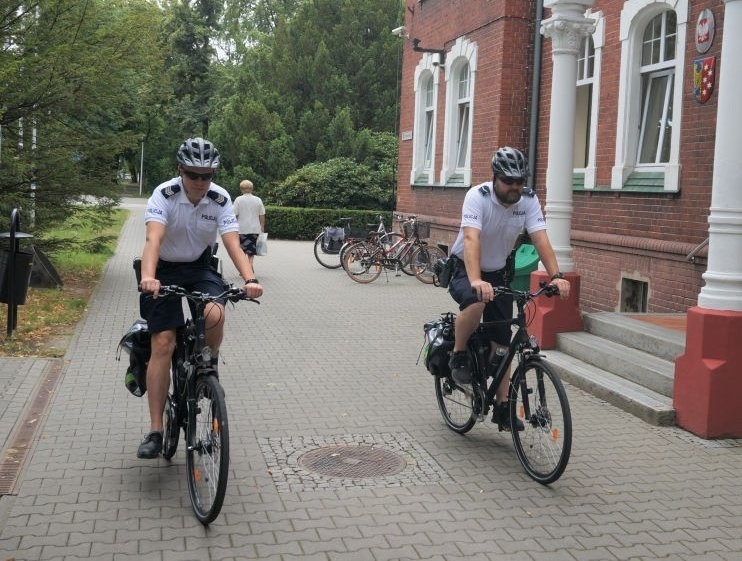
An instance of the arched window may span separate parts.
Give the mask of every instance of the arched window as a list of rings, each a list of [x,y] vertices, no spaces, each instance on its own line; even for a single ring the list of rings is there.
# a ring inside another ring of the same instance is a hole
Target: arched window
[[[614,189],[624,189],[658,191],[677,191],[679,187],[679,140],[677,132],[680,128],[682,97],[682,89],[676,86],[683,83],[683,53],[675,52],[686,44],[688,0],[626,0],[622,11],[619,35],[621,43],[621,60],[615,162],[610,185]]]
[[[471,106],[470,77],[469,67],[468,63],[463,65],[459,71],[458,82],[458,88],[456,134],[456,167],[459,171],[466,167],[469,160],[469,145],[470,133],[469,135]]]
[[[645,28],[642,43],[642,56],[640,69],[642,93],[642,115],[637,164],[665,163],[669,161],[669,150],[672,134],[673,91],[675,70],[676,32],[677,25],[675,11],[666,11],[654,17]]]
[[[590,140],[593,133],[592,112],[595,53],[594,44],[591,36],[587,36],[582,39],[578,56],[575,136],[574,157],[574,168],[586,168],[590,158]]]
[[[410,184],[433,184],[435,176],[435,144],[436,140],[438,72],[437,57],[427,53],[422,58],[415,71],[415,115],[413,139],[413,157]]]
[[[444,130],[443,163],[440,182],[445,185],[466,186],[471,185],[471,146],[477,54],[476,45],[464,37],[459,37],[446,57],[446,108]]]

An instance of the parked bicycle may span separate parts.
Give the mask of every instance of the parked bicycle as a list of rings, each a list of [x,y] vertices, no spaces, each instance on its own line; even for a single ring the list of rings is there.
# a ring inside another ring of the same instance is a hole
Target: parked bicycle
[[[344,258],[345,252],[357,242],[364,241],[380,244],[387,250],[393,246],[404,237],[402,234],[392,231],[387,231],[382,214],[378,214],[378,224],[368,224],[366,233],[362,236],[354,235],[347,239],[343,245],[340,252],[340,262],[344,268]],[[406,274],[415,275],[409,269],[405,270]]]
[[[447,257],[445,252],[436,246],[431,245],[422,239],[429,236],[430,223],[420,223],[415,216],[409,216],[403,223],[404,236],[395,237],[391,245],[372,240],[358,242],[348,247],[343,256],[342,263],[343,267],[350,278],[359,283],[369,283],[375,280],[381,273],[382,269],[387,268],[413,275],[423,283],[432,284],[434,279],[433,268],[438,259]]]
[[[338,218],[338,225],[334,226],[325,226],[315,238],[314,243],[314,255],[319,264],[330,269],[335,269],[341,267],[340,258],[340,250],[345,242],[346,238],[350,237],[350,223],[352,219],[347,217]]]
[[[158,293],[160,298],[186,298],[193,314],[176,333],[176,346],[172,361],[172,386],[167,398],[164,415],[163,443],[162,456],[169,461],[176,453],[181,427],[185,436],[186,471],[190,499],[196,518],[206,526],[217,517],[222,507],[227,485],[229,465],[229,427],[225,394],[218,377],[218,364],[212,360],[211,349],[205,344],[205,309],[208,303],[226,299],[232,302],[249,299],[242,288],[231,288],[216,296],[186,289],[176,285],[163,285]]]
[[[456,315],[450,312],[442,314],[440,319],[424,324],[425,340],[422,352],[426,368],[434,375],[437,404],[445,422],[450,429],[461,434],[468,432],[479,421],[483,421],[495,403],[495,395],[503,376],[508,375],[512,362],[518,359],[509,386],[509,413],[510,427],[517,427],[519,421],[524,425],[523,431],[512,429],[512,437],[517,455],[527,474],[542,485],[552,483],[562,475],[570,458],[572,438],[572,422],[570,408],[566,392],[554,369],[545,361],[535,337],[527,334],[527,306],[542,293],[549,297],[559,293],[554,285],[543,284],[536,292],[520,291],[505,287],[494,287],[496,294],[512,294],[517,308],[516,318],[506,321],[517,328],[505,355],[490,363],[491,345],[486,333],[487,326],[501,322],[482,322],[469,340],[467,348],[474,375],[471,384],[458,384],[452,378],[448,363],[454,340]]]

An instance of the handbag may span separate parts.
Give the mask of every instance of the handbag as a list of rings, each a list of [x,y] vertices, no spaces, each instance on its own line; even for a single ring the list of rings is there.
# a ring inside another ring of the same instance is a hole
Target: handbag
[[[267,255],[268,250],[267,241],[268,234],[264,232],[259,234],[256,243],[256,255],[263,256]]]

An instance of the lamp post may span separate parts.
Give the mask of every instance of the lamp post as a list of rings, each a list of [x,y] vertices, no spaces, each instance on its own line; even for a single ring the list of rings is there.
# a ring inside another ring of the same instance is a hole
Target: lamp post
[[[143,178],[144,172],[143,168],[144,156],[144,137],[141,142],[141,151],[140,162],[139,185],[139,196],[141,197],[143,189]]]

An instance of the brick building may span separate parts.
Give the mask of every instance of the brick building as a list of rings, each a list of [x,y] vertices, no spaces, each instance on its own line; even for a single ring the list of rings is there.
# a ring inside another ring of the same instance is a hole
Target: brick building
[[[580,304],[583,310],[683,312],[696,303],[705,269],[717,105],[714,93],[702,104],[693,97],[694,59],[712,57],[719,63],[724,2],[630,0],[625,2],[597,0],[586,14],[595,28],[580,38],[574,139],[563,139],[574,143],[572,193],[571,242],[575,267],[582,277]],[[533,184],[543,205],[545,201],[548,154],[552,68],[552,41],[544,37],[538,57],[533,57],[541,22],[537,20],[536,0],[406,0],[404,57],[401,88],[398,211],[418,214],[434,223],[432,241],[448,248],[458,229],[461,202],[468,186],[491,179],[489,160],[497,145],[519,146],[533,163]],[[715,15],[715,37],[706,52],[700,55],[695,44],[696,21],[704,8]],[[534,87],[534,69],[541,68]]]
[[[546,311],[555,322],[538,335],[551,331],[579,331],[579,314],[594,311],[687,313],[686,350],[676,361],[674,400],[678,423],[701,435],[742,434],[742,425],[731,397],[742,393],[742,349],[734,337],[742,328],[742,110],[737,100],[742,87],[742,34],[723,31],[742,28],[742,0],[405,0],[405,25],[393,31],[404,40],[400,106],[400,138],[397,210],[431,222],[431,241],[448,250],[458,231],[461,204],[468,187],[491,179],[490,157],[499,145],[519,146],[528,156],[535,189],[549,225],[549,234],[562,270],[574,284],[569,308]],[[532,287],[541,272],[531,275]]]

